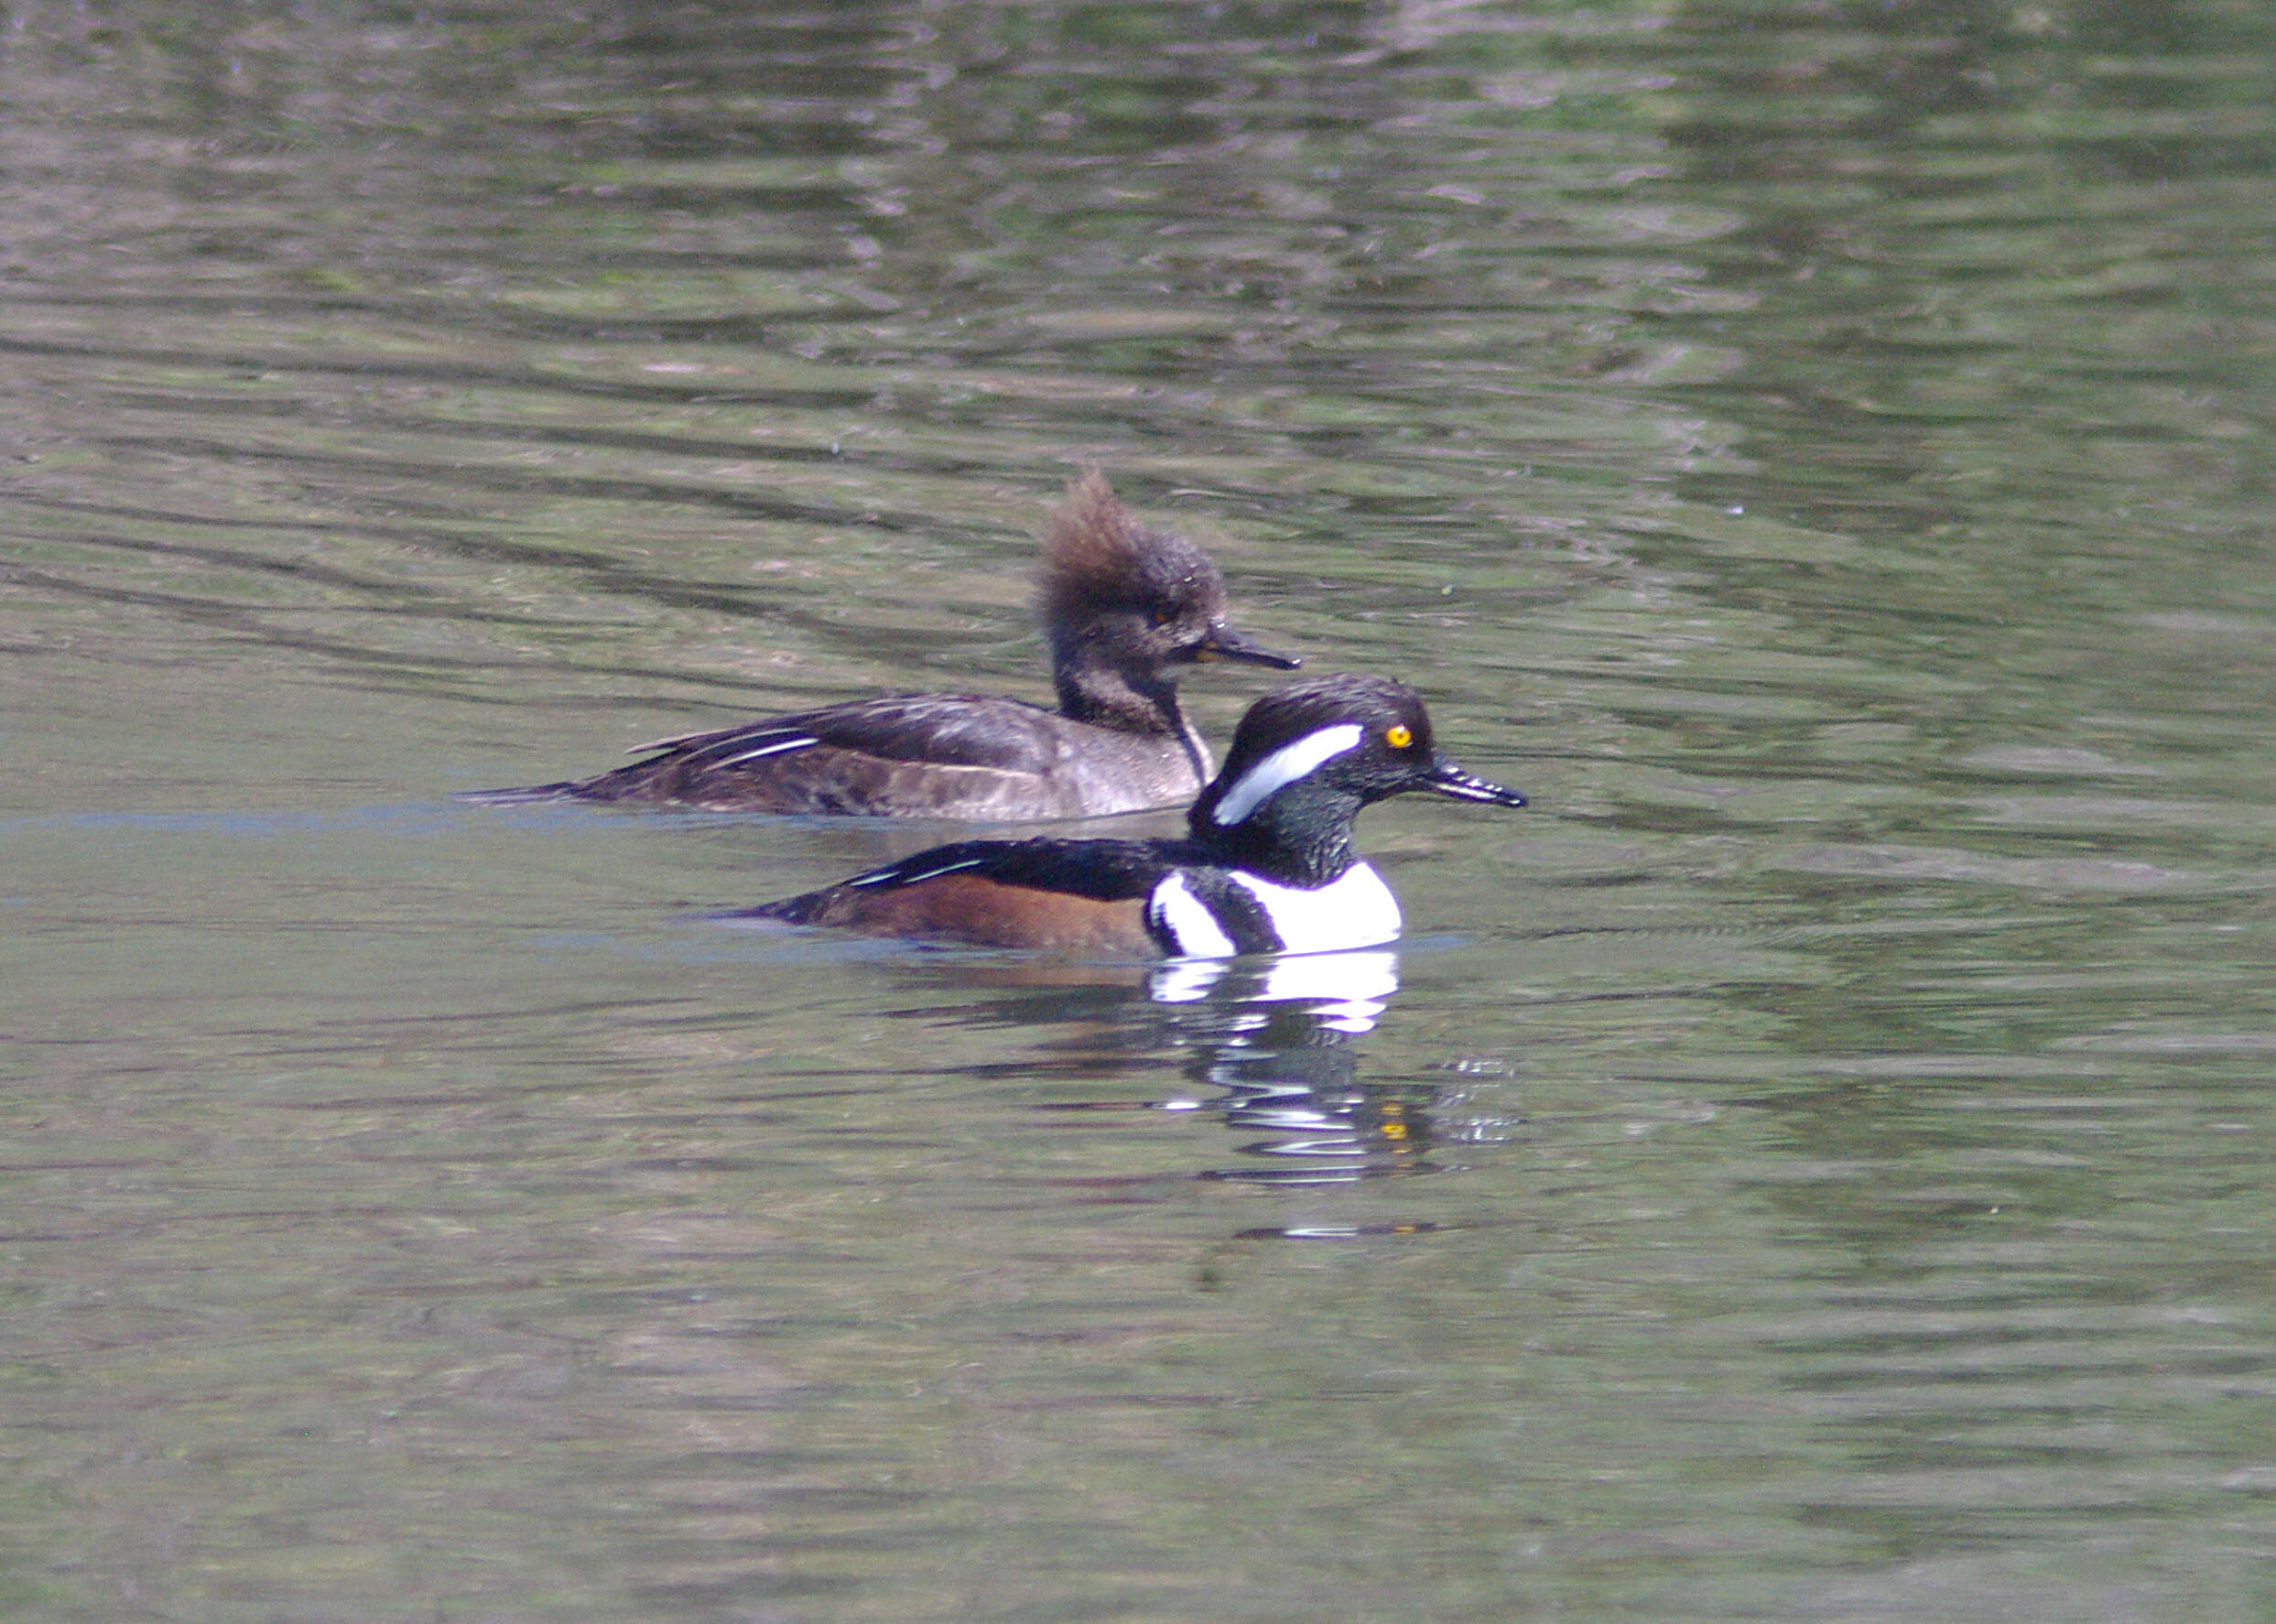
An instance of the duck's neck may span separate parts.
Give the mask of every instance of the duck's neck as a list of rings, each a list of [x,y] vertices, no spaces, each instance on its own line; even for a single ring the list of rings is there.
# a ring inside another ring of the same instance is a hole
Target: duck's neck
[[[1164,676],[1140,677],[1116,668],[1076,660],[1055,649],[1055,680],[1061,714],[1073,720],[1142,736],[1168,738],[1177,743],[1190,760],[1198,783],[1206,783],[1213,772],[1208,751],[1179,706],[1176,683]]]
[[[1357,797],[1299,782],[1273,796],[1230,828],[1217,825],[1211,813],[1219,797],[1207,795],[1189,812],[1193,839],[1220,861],[1293,885],[1314,889],[1339,879],[1360,861],[1352,844],[1353,822],[1362,805]]]

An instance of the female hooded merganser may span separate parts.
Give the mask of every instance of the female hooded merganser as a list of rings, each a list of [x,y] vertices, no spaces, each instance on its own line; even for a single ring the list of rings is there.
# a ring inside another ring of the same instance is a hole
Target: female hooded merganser
[[[1352,850],[1353,820],[1369,803],[1417,789],[1464,800],[1519,807],[1524,797],[1437,756],[1421,698],[1403,684],[1362,676],[1331,676],[1291,685],[1257,701],[1238,727],[1224,768],[1189,811],[1190,837],[1181,840],[1040,839],[951,843],[808,893],[727,916],[844,927],[866,933],[1107,958],[1330,952],[1385,944],[1400,935],[1401,913],[1387,885]]]
[[[1184,803],[1210,775],[1209,752],[1177,704],[1176,668],[1218,658],[1293,669],[1300,661],[1260,646],[1227,624],[1227,598],[1215,564],[1181,536],[1141,524],[1095,470],[1069,485],[1065,502],[1051,513],[1043,547],[1041,599],[1059,701],[1057,712],[1010,698],[926,694],[859,700],[634,747],[650,758],[594,777],[522,789],[479,792],[466,798],[495,805],[564,797],[760,812],[1019,820],[1103,816]]]

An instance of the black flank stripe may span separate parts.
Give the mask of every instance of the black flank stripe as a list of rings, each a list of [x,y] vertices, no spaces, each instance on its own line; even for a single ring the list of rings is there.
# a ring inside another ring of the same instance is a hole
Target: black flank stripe
[[[1282,951],[1285,945],[1259,899],[1251,892],[1236,883],[1223,870],[1188,870],[1188,884],[1216,919],[1219,926],[1241,954],[1273,953]]]

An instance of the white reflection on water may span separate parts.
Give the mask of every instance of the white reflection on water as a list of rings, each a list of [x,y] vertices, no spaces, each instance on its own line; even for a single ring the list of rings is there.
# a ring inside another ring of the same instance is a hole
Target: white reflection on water
[[[1159,967],[1149,979],[1151,1001],[1181,1007],[1180,1024],[1195,1046],[1192,1079],[1222,1092],[1215,1100],[1164,1101],[1165,1109],[1213,1109],[1230,1128],[1263,1133],[1241,1147],[1243,1155],[1280,1163],[1269,1170],[1253,1164],[1206,1173],[1204,1177],[1252,1184],[1316,1185],[1427,1171],[1428,1099],[1360,1080],[1355,1039],[1373,1029],[1398,987],[1398,954],[1376,949],[1243,960],[1179,960]]]
[[[1148,996],[1159,1003],[1191,1003],[1217,994],[1218,1001],[1263,1005],[1295,1004],[1327,1029],[1354,1034],[1371,1032],[1399,986],[1397,952],[1376,948],[1334,953],[1279,957],[1268,960],[1180,959],[1159,968],[1151,978]]]

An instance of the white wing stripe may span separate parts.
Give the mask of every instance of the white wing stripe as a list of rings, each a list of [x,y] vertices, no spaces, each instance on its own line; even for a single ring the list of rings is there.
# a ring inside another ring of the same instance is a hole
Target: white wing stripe
[[[726,767],[741,763],[815,745],[819,742],[813,737],[801,735],[775,741],[724,758],[710,764],[718,767]]]
[[[988,860],[983,857],[974,857],[922,869],[914,869],[901,864],[857,876],[843,882],[848,886],[863,887],[887,883],[904,884],[916,883],[950,873],[982,866]]]

